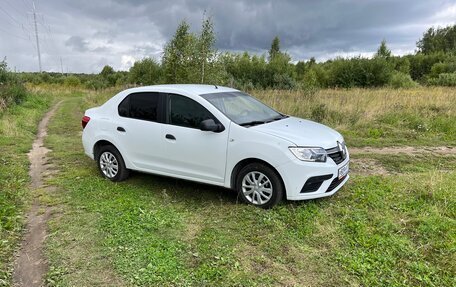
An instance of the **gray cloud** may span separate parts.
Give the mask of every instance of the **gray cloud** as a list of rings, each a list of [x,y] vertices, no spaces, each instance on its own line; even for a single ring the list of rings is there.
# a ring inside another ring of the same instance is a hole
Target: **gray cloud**
[[[183,20],[190,23],[194,31],[198,32],[204,12],[213,19],[217,36],[217,48],[222,51],[247,51],[260,54],[266,52],[274,35],[281,37],[282,49],[289,52],[295,61],[313,57],[323,60],[339,55],[368,55],[375,51],[382,39],[386,39],[389,46],[396,55],[413,52],[416,42],[427,28],[433,25],[454,24],[456,19],[456,0],[406,0],[402,1],[388,0],[346,0],[296,1],[237,0],[227,1],[193,0],[157,1],[139,0],[124,1],[118,0],[81,1],[38,0],[40,38],[42,43],[43,67],[47,70],[60,71],[60,57],[65,70],[77,72],[99,72],[104,64],[110,64],[116,69],[128,69],[132,62],[147,56],[160,58],[163,46],[172,36],[178,24]],[[30,16],[26,13],[32,9],[27,1],[17,1],[9,0],[0,5],[10,13],[18,22],[13,21],[8,17],[0,17],[0,56],[7,56],[10,66],[16,66],[21,70],[37,70],[37,63]],[[24,29],[17,23],[24,23]]]
[[[88,51],[88,42],[81,37],[79,36],[71,36],[65,41],[65,45],[68,47],[72,48],[75,51],[80,52],[84,52]]]

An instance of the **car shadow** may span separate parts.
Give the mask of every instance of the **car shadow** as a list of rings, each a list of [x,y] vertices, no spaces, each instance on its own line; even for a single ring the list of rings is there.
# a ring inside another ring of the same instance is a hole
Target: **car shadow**
[[[201,205],[215,204],[234,205],[240,204],[243,205],[247,205],[238,197],[238,193],[234,190],[222,187],[176,178],[132,171],[128,180],[127,183],[134,184],[144,184],[153,187],[153,191],[161,194],[159,195],[175,202],[196,204],[196,206]],[[323,198],[299,201],[291,201],[284,199],[278,204],[280,205],[292,208],[300,207],[310,203],[314,203],[323,204],[334,199],[336,195]]]
[[[205,204],[209,203],[216,204],[222,203],[227,204],[243,204],[235,190],[187,180],[170,177],[132,171],[130,177],[127,181],[133,184],[138,183],[149,185],[154,188],[154,191],[159,192],[162,197],[166,197],[174,201],[183,202]]]

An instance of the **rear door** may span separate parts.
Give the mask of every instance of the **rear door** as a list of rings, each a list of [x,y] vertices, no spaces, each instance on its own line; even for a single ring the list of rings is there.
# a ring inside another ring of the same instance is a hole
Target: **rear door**
[[[162,171],[165,159],[164,146],[164,141],[161,135],[163,131],[163,121],[164,117],[163,110],[163,99],[161,94],[156,92],[139,92],[128,95],[118,106],[118,111],[120,119],[117,129],[117,135],[129,160],[134,164],[137,169],[149,171]]]
[[[227,126],[223,132],[200,131],[199,126],[202,120],[211,118],[218,122],[218,121],[203,105],[188,97],[169,93],[166,97],[166,125],[163,126],[162,136],[165,140],[165,146],[166,162],[170,170],[174,173],[178,175],[207,182],[211,182],[224,183],[228,137],[229,132]]]

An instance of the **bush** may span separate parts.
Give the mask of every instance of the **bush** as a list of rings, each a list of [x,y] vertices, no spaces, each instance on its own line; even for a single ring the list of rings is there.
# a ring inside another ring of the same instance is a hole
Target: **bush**
[[[7,64],[5,60],[0,62],[0,112],[2,111],[12,104],[19,104],[24,100],[27,95],[26,90],[22,83],[17,75],[12,73],[8,71]]]
[[[139,61],[136,61],[129,71],[129,81],[132,83],[142,85],[150,85],[159,83],[162,74],[162,70],[160,64],[155,61],[154,59],[150,58],[145,58]]]
[[[452,87],[456,87],[456,73],[440,73],[437,78],[429,78],[428,80],[428,84],[430,85],[447,86]]]
[[[411,55],[406,56],[410,63],[410,74],[413,80],[418,81],[423,80],[426,75],[430,74],[433,65],[437,63],[441,63],[450,61],[455,58],[449,54],[445,54],[441,52],[437,53],[428,55],[421,54]]]
[[[104,89],[108,87],[109,86],[109,82],[100,76],[97,75],[97,76],[90,80],[89,80],[85,83],[85,87],[89,89],[98,90]]]
[[[400,72],[393,72],[393,73],[390,80],[389,85],[394,88],[412,88],[418,86],[418,84],[412,80],[411,75]]]
[[[315,70],[314,69],[310,69],[304,74],[302,82],[302,86],[307,89],[312,88],[319,88],[320,86],[319,79],[318,81],[318,76]]]
[[[329,86],[334,87],[350,88],[353,87],[376,87],[383,86],[389,82],[392,74],[392,65],[390,65],[386,59],[382,58],[366,59],[367,58],[355,57],[357,58],[345,59],[340,58],[328,64],[329,68]]]
[[[67,76],[64,81],[64,85],[68,87],[76,87],[80,85],[81,83],[80,79],[77,77],[73,75],[69,76]]]
[[[328,111],[328,110],[325,104],[318,104],[318,105],[311,107],[311,119],[317,122],[321,122],[327,117]]]
[[[5,84],[10,80],[10,74],[7,68],[7,64],[5,60],[4,60],[0,62],[0,85]]]
[[[448,73],[452,73],[456,72],[456,61],[452,60],[454,61],[442,62],[440,62],[435,64],[431,67],[431,71],[429,75],[429,77],[434,78],[438,78],[440,74]]]
[[[294,79],[290,76],[286,74],[281,74],[277,73],[273,75],[273,82],[272,84],[273,88],[278,89],[290,90],[295,88],[296,87],[296,83]]]

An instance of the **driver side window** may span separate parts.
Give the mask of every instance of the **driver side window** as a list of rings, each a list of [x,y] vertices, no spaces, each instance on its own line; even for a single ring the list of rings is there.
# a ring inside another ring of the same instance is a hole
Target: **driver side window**
[[[173,94],[169,95],[169,123],[173,125],[191,128],[199,129],[201,121],[208,119],[213,119],[216,121],[215,117],[205,108],[201,105],[195,101],[187,97]]]

